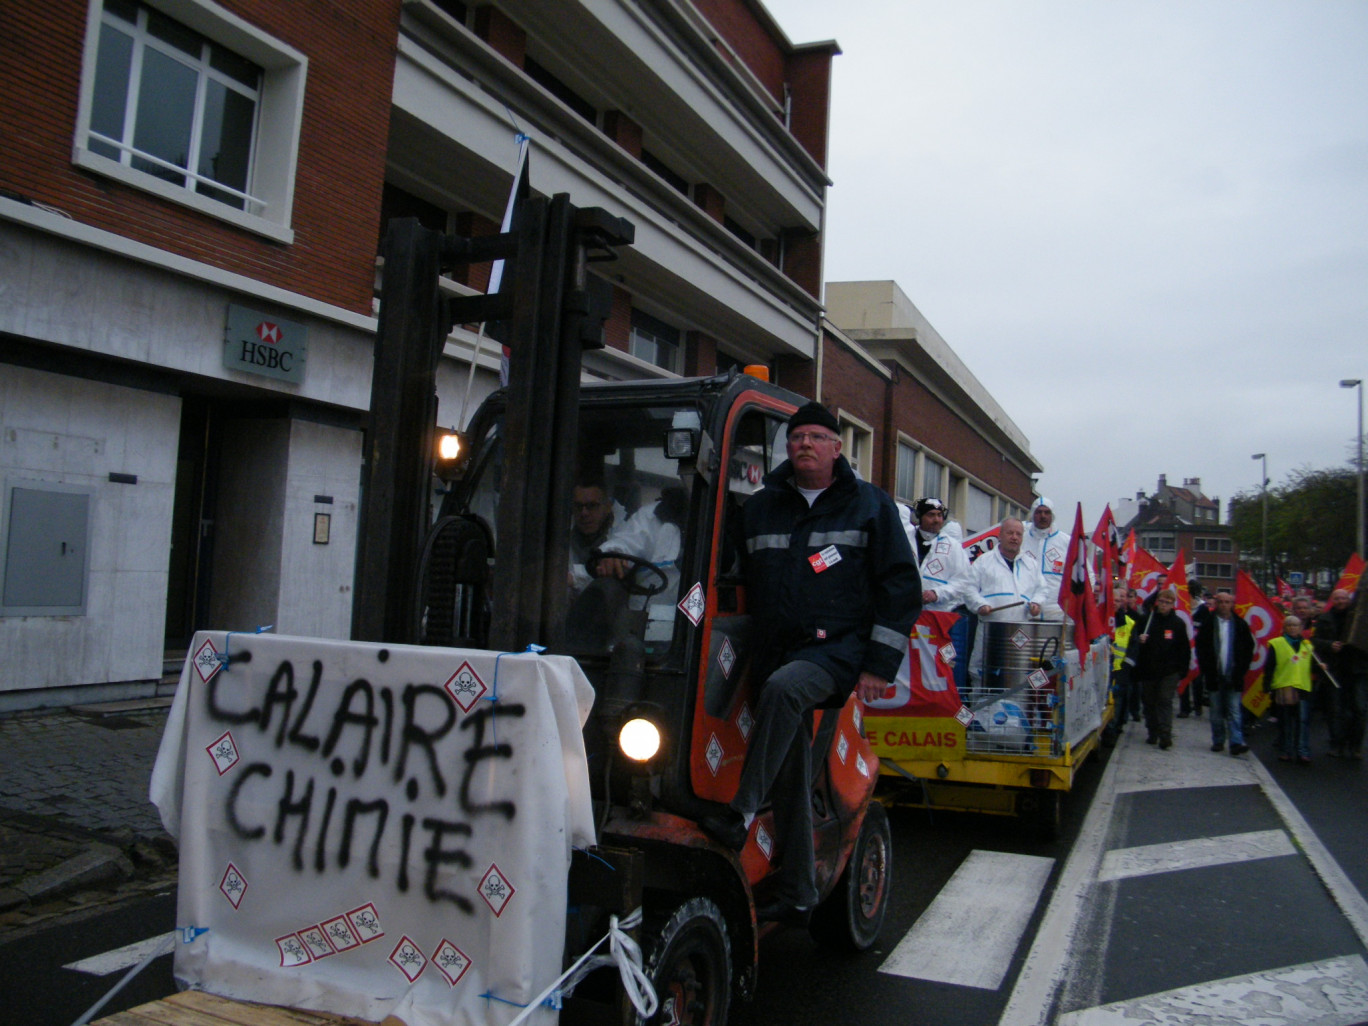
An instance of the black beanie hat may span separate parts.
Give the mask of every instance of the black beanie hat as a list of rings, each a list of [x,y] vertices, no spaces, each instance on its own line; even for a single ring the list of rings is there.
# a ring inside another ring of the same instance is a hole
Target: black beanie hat
[[[839,436],[839,425],[836,419],[826,408],[816,401],[810,401],[795,412],[788,420],[788,432],[792,432],[795,428],[801,425],[816,425],[826,428],[835,434]]]

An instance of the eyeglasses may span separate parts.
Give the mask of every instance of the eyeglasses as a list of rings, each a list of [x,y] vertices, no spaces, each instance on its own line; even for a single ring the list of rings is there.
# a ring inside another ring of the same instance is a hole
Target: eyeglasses
[[[788,442],[795,445],[801,445],[805,443],[817,444],[824,443],[833,443],[839,440],[833,436],[801,431],[788,434]]]

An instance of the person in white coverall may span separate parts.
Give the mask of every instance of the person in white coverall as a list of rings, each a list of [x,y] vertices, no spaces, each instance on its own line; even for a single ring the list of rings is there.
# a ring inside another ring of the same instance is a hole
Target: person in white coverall
[[[969,561],[960,542],[945,530],[949,509],[939,498],[925,497],[918,500],[914,507],[898,504],[904,529],[919,565],[923,590],[923,609],[933,611],[950,611],[966,599],[969,585]]]
[[[990,622],[1025,621],[1042,614],[1046,586],[1037,570],[1035,562],[1027,559],[1023,551],[1024,524],[1016,518],[1007,518],[1001,523],[998,545],[982,555],[970,565],[969,591],[964,603],[979,616],[979,624],[969,665],[969,675],[976,685],[983,675],[984,624]]]
[[[1045,620],[1062,621],[1065,615],[1058,603],[1058,596],[1063,579],[1070,537],[1054,527],[1054,514],[1052,501],[1043,496],[1037,498],[1031,508],[1031,524],[1026,528],[1021,557],[1034,563],[1045,587],[1041,616]]]

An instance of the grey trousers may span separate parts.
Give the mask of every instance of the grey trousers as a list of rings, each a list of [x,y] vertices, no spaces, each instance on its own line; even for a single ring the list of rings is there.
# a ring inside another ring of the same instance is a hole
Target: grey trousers
[[[825,670],[812,662],[792,661],[775,670],[764,683],[758,698],[754,733],[750,741],[737,793],[730,804],[734,810],[747,815],[757,812],[768,794],[774,812],[778,851],[781,855],[778,896],[797,906],[810,906],[817,901],[810,788],[811,772],[811,740],[808,711],[837,693],[835,679]]]

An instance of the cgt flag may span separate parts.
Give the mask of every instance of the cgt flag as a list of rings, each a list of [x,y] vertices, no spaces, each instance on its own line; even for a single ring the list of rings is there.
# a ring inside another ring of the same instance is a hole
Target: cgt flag
[[[1191,650],[1189,672],[1178,684],[1178,693],[1182,694],[1196,677],[1199,671],[1195,649],[1195,631],[1192,619],[1192,598],[1188,588],[1186,565],[1184,561],[1184,551],[1180,549],[1176,561],[1168,571],[1168,587],[1175,591],[1176,598],[1175,611],[1185,623]]]
[[[1058,598],[1059,605],[1074,622],[1074,638],[1082,665],[1086,666],[1090,641],[1106,629],[1101,627],[1088,571],[1088,561],[1081,507],[1079,503],[1076,507],[1076,517],[1065,560],[1068,572],[1061,582]]]
[[[1335,590],[1344,590],[1353,593],[1357,591],[1360,578],[1365,568],[1365,560],[1360,554],[1355,553],[1350,556],[1342,573],[1335,586]]]
[[[1242,703],[1253,715],[1263,716],[1271,701],[1267,692],[1257,686],[1267,661],[1268,641],[1282,633],[1283,614],[1243,569],[1237,569],[1235,596],[1236,613],[1245,620],[1251,629],[1255,643],[1255,654],[1243,683]]]
[[[1135,546],[1129,565],[1128,587],[1135,589],[1141,598],[1146,598],[1163,584],[1169,576],[1169,570],[1145,549]]]

